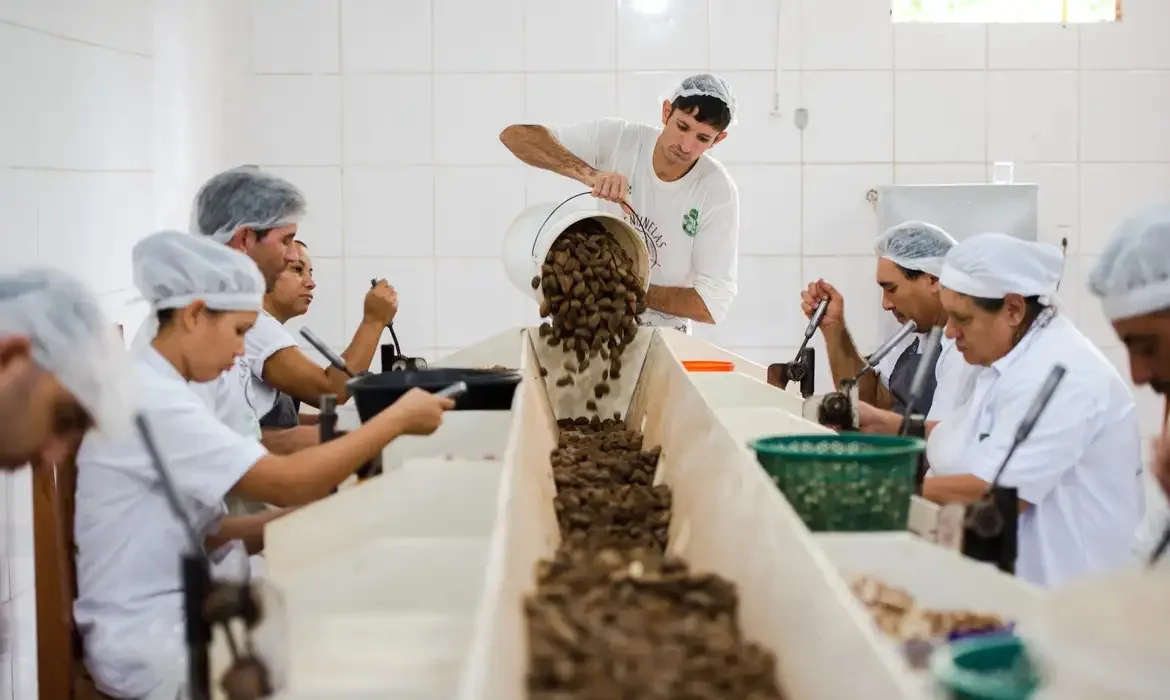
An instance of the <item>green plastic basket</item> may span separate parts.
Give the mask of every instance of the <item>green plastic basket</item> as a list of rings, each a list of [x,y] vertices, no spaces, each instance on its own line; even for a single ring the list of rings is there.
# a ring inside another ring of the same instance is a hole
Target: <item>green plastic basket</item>
[[[792,435],[760,438],[750,444],[763,468],[812,531],[878,531],[905,530],[908,522],[910,499],[914,491],[918,458],[925,448],[925,442],[917,438],[847,433],[836,435]]]
[[[1041,685],[1041,679],[1022,641],[1017,637],[1005,636],[966,640],[941,647],[931,656],[931,672],[944,697],[953,700],[1027,700],[1033,696]]]

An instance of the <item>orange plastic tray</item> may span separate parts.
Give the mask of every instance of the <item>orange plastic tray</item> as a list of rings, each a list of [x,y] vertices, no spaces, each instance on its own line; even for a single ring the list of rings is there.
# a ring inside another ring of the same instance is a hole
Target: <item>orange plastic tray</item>
[[[699,360],[682,361],[682,363],[685,369],[691,372],[730,372],[734,371],[735,367],[734,363],[727,361]]]

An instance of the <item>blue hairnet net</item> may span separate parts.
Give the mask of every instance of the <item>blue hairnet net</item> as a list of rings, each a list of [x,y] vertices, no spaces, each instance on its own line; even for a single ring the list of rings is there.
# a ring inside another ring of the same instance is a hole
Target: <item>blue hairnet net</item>
[[[944,258],[956,242],[952,237],[939,227],[923,222],[907,221],[890,228],[877,239],[874,249],[876,255],[883,257],[906,269],[922,271],[937,277],[941,274],[941,270]]]
[[[704,96],[716,98],[727,105],[730,115],[729,128],[737,123],[737,104],[735,96],[729,83],[720,77],[707,73],[702,73],[685,78],[666,98],[667,102],[673,103],[676,99],[695,96]]]
[[[227,243],[240,228],[265,230],[300,222],[306,210],[305,196],[294,184],[247,164],[215,175],[204,184],[196,195],[192,216],[192,232],[208,236],[217,243]]]
[[[1110,320],[1132,317],[1170,309],[1170,204],[1163,204],[1128,218],[1121,224],[1100,256],[1089,277],[1089,290],[1101,299],[1104,312]]]
[[[255,263],[245,254],[198,236],[172,231],[163,231],[144,238],[133,247],[132,255],[135,284],[154,310],[181,308],[201,299],[210,309],[224,311],[257,311],[261,309],[265,283]]]
[[[110,435],[122,435],[130,430],[134,406],[133,384],[123,342],[112,322],[104,315],[96,298],[83,284],[65,273],[51,269],[32,269],[19,272],[0,275],[0,336],[20,335],[30,338],[32,359],[43,369],[53,374],[89,413],[99,430]]]

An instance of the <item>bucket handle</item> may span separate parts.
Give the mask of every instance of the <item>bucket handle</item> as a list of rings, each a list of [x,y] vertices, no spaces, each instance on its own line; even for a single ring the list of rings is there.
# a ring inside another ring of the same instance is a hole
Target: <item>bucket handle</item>
[[[644,225],[643,221],[630,204],[624,203],[633,216],[633,223],[642,235],[646,246],[651,268],[657,264],[657,249]],[[550,213],[538,228],[531,247],[530,256],[534,257],[536,244],[539,239],[544,227],[552,217],[559,209],[570,201],[579,197],[592,194],[592,191],[586,191],[571,196],[559,203]]]

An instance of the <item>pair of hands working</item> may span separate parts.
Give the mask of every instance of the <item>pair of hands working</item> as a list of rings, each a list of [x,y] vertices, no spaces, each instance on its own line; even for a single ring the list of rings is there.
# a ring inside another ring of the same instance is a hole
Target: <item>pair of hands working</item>
[[[413,388],[387,408],[385,412],[391,412],[395,415],[402,434],[413,435],[428,435],[437,430],[441,423],[443,414],[454,407],[454,399],[441,397],[421,389]],[[266,431],[264,442],[266,447],[272,452],[278,454],[291,454],[320,444],[320,431],[317,425],[302,425],[297,427],[282,430]]]
[[[808,285],[801,293],[801,310],[807,318],[811,318],[819,303],[824,299],[829,300],[820,324],[820,331],[827,336],[846,332],[843,295],[832,285],[821,279]],[[864,433],[877,434],[893,434],[898,431],[902,418],[896,413],[878,408],[865,402],[858,402],[860,431]]]

